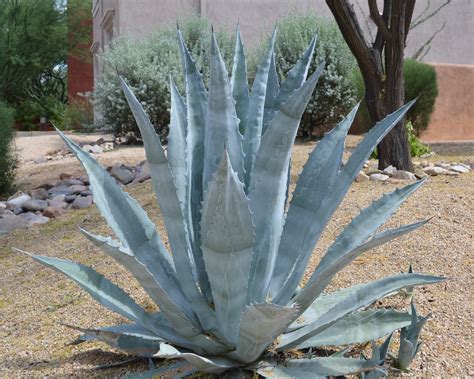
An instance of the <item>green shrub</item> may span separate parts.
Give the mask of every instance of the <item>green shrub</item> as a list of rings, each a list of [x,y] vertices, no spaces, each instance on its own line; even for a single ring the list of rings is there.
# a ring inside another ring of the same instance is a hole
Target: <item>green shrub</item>
[[[4,103],[0,102],[0,195],[6,195],[13,189],[14,185],[16,162],[16,157],[13,148],[13,141],[15,133],[14,124],[14,117],[15,111],[11,108],[7,107]]]
[[[103,63],[104,71],[94,93],[94,101],[101,111],[104,123],[113,128],[117,136],[124,135],[130,132],[136,134],[138,129],[125,99],[118,80],[117,71],[125,78],[141,102],[160,136],[165,138],[170,119],[169,114],[170,102],[169,85],[170,77],[174,79],[180,91],[184,93],[184,83],[182,77],[182,64],[180,59],[175,26],[158,30],[146,38],[140,39],[133,39],[128,36],[121,36],[114,40],[100,57]],[[180,26],[185,39],[198,65],[202,69],[206,83],[209,75],[210,27],[205,19],[192,18]],[[234,39],[222,31],[217,34],[219,39],[221,52],[230,71],[232,61],[234,45]]]
[[[82,100],[71,100],[67,106],[64,115],[62,122],[61,129],[70,129],[83,132],[91,132],[94,128],[94,119],[93,108],[92,103],[87,99]]]
[[[412,59],[406,59],[404,62],[404,74],[405,102],[418,98],[416,103],[409,112],[406,118],[413,126],[413,133],[417,136],[428,127],[431,116],[434,110],[435,101],[438,94],[438,89],[435,69],[430,65],[418,62]],[[358,68],[353,71],[352,80],[353,84],[357,91],[357,96],[363,99],[365,88],[361,73]],[[370,129],[372,125],[368,111],[365,102],[360,106],[360,118],[362,123],[362,127],[366,130]]]
[[[303,137],[320,136],[330,129],[350,110],[355,103],[355,91],[351,78],[351,74],[356,66],[355,60],[344,40],[336,23],[332,20],[317,16],[313,13],[292,13],[278,23],[278,30],[275,47],[276,51],[276,64],[280,79],[284,79],[290,69],[298,59],[314,35],[317,34],[318,40],[314,58],[309,71],[313,72],[319,63],[325,60],[326,66],[318,82],[318,90],[314,93],[301,122],[300,133]]]
[[[438,94],[438,90],[436,72],[433,66],[425,63],[418,62],[412,59],[407,59],[404,63],[405,101],[409,101],[418,98],[414,106],[408,115],[407,119],[412,123],[414,135],[420,136],[420,132],[428,128],[429,122],[434,109],[435,102]]]

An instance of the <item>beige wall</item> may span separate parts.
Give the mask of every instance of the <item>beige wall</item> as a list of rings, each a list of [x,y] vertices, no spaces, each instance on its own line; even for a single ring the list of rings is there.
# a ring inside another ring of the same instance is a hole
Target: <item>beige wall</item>
[[[435,109],[430,122],[428,130],[422,134],[421,139],[427,142],[456,141],[474,141],[474,103],[473,99],[474,79],[474,65],[465,65],[433,64],[436,70],[438,83],[439,93],[435,105]]]

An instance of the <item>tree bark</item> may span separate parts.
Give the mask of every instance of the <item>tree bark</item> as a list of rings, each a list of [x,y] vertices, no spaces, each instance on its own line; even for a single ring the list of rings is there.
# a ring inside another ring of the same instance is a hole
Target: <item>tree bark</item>
[[[352,6],[348,0],[325,0],[332,12],[345,40],[357,61],[363,77],[365,86],[365,98],[371,120],[373,124],[381,120],[402,106],[404,102],[403,67],[404,50],[406,38],[416,0],[384,0],[383,12],[380,16],[376,0],[368,0],[371,14],[379,28],[372,47],[365,39]],[[399,169],[412,171],[407,131],[403,120],[390,132],[378,146],[379,168],[384,169],[391,164]],[[381,59],[384,52],[385,61]]]

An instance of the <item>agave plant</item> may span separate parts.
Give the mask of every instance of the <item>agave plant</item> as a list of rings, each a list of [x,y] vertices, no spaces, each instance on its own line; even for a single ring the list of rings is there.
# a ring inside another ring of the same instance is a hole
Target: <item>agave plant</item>
[[[160,310],[154,313],[148,312],[134,302],[131,297],[101,274],[86,266],[66,260],[34,255],[34,259],[67,275],[103,305],[129,319],[130,323],[95,329],[83,329],[82,340],[99,340],[133,355],[163,358],[180,358],[198,370],[220,374],[228,370],[255,371],[264,377],[283,376],[289,377],[339,375],[370,370],[378,365],[374,360],[306,355],[304,359],[283,359],[281,352],[318,346],[351,344],[376,339],[410,324],[410,314],[384,309],[365,309],[374,302],[403,288],[439,282],[443,278],[413,273],[396,275],[327,294],[323,293],[334,275],[363,253],[422,226],[424,221],[376,233],[378,229],[423,181],[416,182],[386,195],[374,202],[351,221],[330,247],[304,287],[300,285],[311,254],[323,230],[372,150],[411,107],[409,103],[380,122],[367,134],[346,163],[341,164],[345,137],[357,111],[357,107],[323,139],[309,156],[290,199],[288,195],[291,150],[300,120],[322,70],[323,64],[306,80],[316,41],[315,37],[281,85],[276,73],[274,51],[275,31],[250,91],[248,87],[243,45],[238,31],[231,80],[221,58],[216,40],[212,37],[209,91],[205,88],[201,76],[178,30],[186,87],[186,97],[182,98],[171,80],[171,122],[168,148],[166,153],[144,110],[122,78],[122,86],[143,138],[148,163],[171,249],[170,254],[146,213],[108,174],[96,161],[66,136],[57,131],[83,165],[88,174],[97,206],[119,241],[82,230],[87,238],[130,271]]]

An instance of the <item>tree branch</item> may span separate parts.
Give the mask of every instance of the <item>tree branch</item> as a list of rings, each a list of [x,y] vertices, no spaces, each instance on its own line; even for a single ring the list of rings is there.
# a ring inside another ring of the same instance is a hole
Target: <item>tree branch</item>
[[[404,42],[406,45],[406,41],[410,28],[412,19],[415,6],[416,0],[408,0],[406,1],[405,18],[405,26],[404,30],[405,34],[405,38]]]
[[[370,16],[376,25],[383,35],[383,36],[387,41],[391,39],[391,34],[384,19],[383,18],[378,9],[376,0],[369,0],[368,2],[369,4]]]

